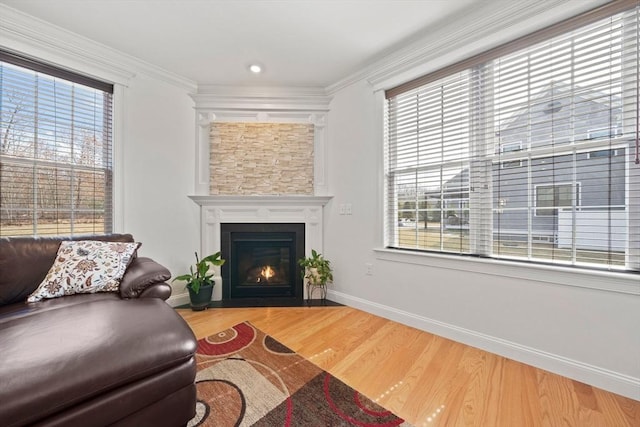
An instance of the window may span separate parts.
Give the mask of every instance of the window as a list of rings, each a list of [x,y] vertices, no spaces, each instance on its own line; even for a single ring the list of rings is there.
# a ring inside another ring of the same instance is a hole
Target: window
[[[611,129],[609,128],[601,128],[599,129],[592,129],[587,131],[587,139],[608,138],[614,137],[620,135],[621,130],[616,128]]]
[[[536,216],[552,216],[558,214],[558,209],[565,208],[574,208],[580,205],[580,201],[579,182],[575,186],[575,192],[573,183],[566,183],[564,184],[542,185],[536,186],[535,191]]]
[[[502,144],[500,147],[500,153],[506,153],[518,151],[522,151],[522,141],[513,142]],[[500,163],[502,168],[507,168],[522,167],[522,160],[515,160],[513,161],[505,161]]]
[[[500,146],[500,152],[502,153],[506,153],[520,151],[522,150],[522,141],[518,141],[516,142],[505,143]]]
[[[606,150],[593,151],[588,153],[587,154],[587,158],[592,159],[590,158],[605,157],[618,156],[620,150],[614,150],[608,149]]]
[[[111,135],[113,86],[7,52],[0,52],[0,237],[28,235],[73,235],[109,233],[112,228],[112,140]]]
[[[638,138],[638,16],[640,9],[632,2],[616,2],[386,91],[385,164],[385,238],[387,247],[577,266],[640,271],[640,166],[636,163]],[[398,225],[398,218],[415,218],[415,222]]]

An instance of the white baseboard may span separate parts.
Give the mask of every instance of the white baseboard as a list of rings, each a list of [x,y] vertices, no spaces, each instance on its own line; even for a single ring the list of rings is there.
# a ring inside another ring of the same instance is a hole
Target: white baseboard
[[[168,298],[167,303],[172,307],[188,304],[190,303],[190,300],[188,292],[184,292],[180,294],[173,294]]]
[[[640,379],[564,357],[463,328],[373,302],[329,289],[328,298],[333,301],[340,303],[422,330],[514,360],[616,393],[640,401]]]

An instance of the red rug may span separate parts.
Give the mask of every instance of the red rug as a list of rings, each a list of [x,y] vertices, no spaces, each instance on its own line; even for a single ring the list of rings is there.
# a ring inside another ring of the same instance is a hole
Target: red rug
[[[197,357],[198,371],[196,379],[198,397],[197,414],[188,426],[305,426],[410,426],[404,421],[305,359],[246,321],[231,328],[198,341]]]

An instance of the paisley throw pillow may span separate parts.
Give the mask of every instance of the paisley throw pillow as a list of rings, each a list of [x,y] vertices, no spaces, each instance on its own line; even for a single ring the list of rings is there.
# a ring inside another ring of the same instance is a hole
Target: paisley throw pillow
[[[81,293],[114,292],[119,290],[119,285],[125,271],[140,243],[107,242],[87,240],[83,241],[62,241],[53,264],[40,286],[28,297],[27,302],[35,302],[49,298],[54,298]]]

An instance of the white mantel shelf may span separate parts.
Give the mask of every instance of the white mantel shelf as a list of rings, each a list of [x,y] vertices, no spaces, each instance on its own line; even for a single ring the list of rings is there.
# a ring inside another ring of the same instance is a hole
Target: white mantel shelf
[[[193,195],[188,197],[199,205],[204,207],[205,206],[268,206],[324,206],[332,199],[332,196],[318,196],[296,195],[265,195],[247,196],[225,195]]]

